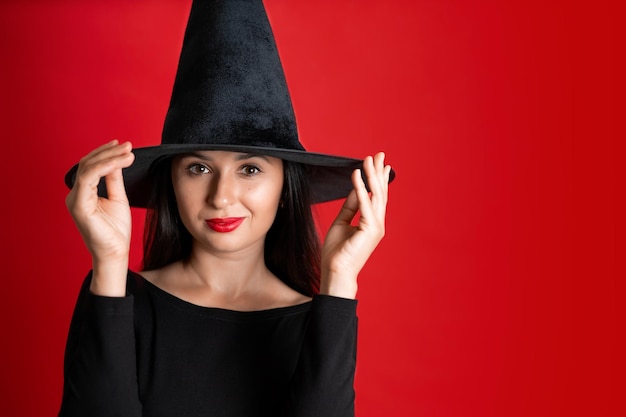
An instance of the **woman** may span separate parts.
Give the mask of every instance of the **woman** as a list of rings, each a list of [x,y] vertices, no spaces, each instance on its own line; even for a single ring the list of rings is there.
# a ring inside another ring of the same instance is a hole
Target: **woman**
[[[67,197],[67,204],[93,258],[93,270],[79,301],[68,344],[65,396],[61,415],[203,415],[289,415],[352,415],[355,336],[354,299],[357,287],[357,275],[383,235],[390,166],[385,166],[383,153],[364,159],[364,170],[372,195],[367,190],[357,169],[352,178],[354,187],[328,232],[322,249],[320,290],[314,307],[310,296],[316,291],[315,273],[306,282],[277,277],[266,264],[267,238],[272,225],[286,222],[298,199],[306,201],[306,195],[289,196],[284,183],[293,182],[284,172],[282,159],[223,151],[205,151],[173,157],[171,164],[171,183],[177,214],[191,238],[189,254],[164,266],[127,277],[131,217],[121,171],[132,164],[131,144],[112,142],[96,149],[80,161],[76,183]],[[196,342],[209,358],[213,354],[226,361],[233,359],[211,350],[215,338],[226,349],[242,350],[226,370],[211,364],[208,368],[216,372],[206,382],[202,363],[185,361],[203,353],[175,335],[189,338],[203,326],[212,329],[204,320],[189,324],[190,316],[211,313],[207,320],[234,320],[235,328],[216,327],[210,335],[196,335]],[[190,310],[159,324],[158,313],[142,322],[142,315],[152,315],[151,309],[162,304],[157,298],[167,296],[174,308]],[[273,333],[269,339],[263,335],[246,338],[252,323]],[[109,194],[107,199],[97,196],[97,183],[104,176]],[[301,267],[304,276],[318,265],[304,263]],[[357,211],[361,214],[357,227],[350,224]],[[161,346],[155,337],[169,338]],[[320,326],[336,326],[335,330],[315,327]],[[151,248],[165,242],[151,241]],[[187,330],[171,332],[186,324]],[[254,346],[235,346],[250,341]],[[311,314],[312,308],[318,308],[316,317]],[[317,258],[312,250],[309,261]],[[294,316],[295,322],[283,323]],[[315,241],[303,243],[315,247]],[[166,362],[155,366],[154,361]]]
[[[356,347],[356,307],[357,275],[383,236],[388,184],[394,174],[380,153],[363,161],[306,152],[300,144],[282,70],[261,2],[254,0],[231,2],[194,1],[190,16],[161,146],[133,150],[131,144],[113,141],[89,153],[65,177],[71,189],[65,201],[92,256],[93,268],[82,288],[72,321],[66,352],[64,393],[60,416],[349,416],[354,414],[354,378]],[[128,270],[131,224],[130,206],[148,207],[143,271],[139,274]],[[320,250],[310,204],[347,195],[346,199]],[[207,21],[212,21],[211,48],[197,40],[207,35]],[[209,82],[199,81],[198,68],[209,75]],[[231,60],[224,65],[219,49]],[[350,225],[358,212],[360,216],[356,226]],[[263,27],[268,36],[258,36]],[[258,59],[266,51],[269,59]],[[231,59],[240,53],[245,59]],[[250,69],[255,62],[263,66]]]

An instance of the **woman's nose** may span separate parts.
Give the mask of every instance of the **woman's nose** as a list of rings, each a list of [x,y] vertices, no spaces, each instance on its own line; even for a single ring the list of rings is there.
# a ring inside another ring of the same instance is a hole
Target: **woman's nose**
[[[210,187],[208,197],[208,203],[216,208],[223,208],[228,206],[233,203],[236,192],[234,182],[229,179],[227,175],[218,174],[213,176]]]

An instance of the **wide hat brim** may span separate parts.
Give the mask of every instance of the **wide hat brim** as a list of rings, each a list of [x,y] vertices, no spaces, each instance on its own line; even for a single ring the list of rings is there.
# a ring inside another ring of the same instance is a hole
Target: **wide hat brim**
[[[285,149],[266,147],[219,144],[165,144],[157,146],[145,147],[133,149],[135,160],[131,166],[123,170],[124,183],[131,207],[150,208],[153,190],[154,167],[164,160],[179,154],[205,150],[219,150],[270,156],[302,164],[305,168],[307,178],[311,187],[313,203],[320,203],[345,198],[352,189],[351,175],[354,170],[362,167],[363,160],[300,150]],[[65,177],[65,183],[70,189],[74,185],[78,168],[78,163],[68,171]],[[98,188],[98,195],[107,198],[107,192],[104,179],[101,179]],[[395,176],[393,170],[390,175],[390,183]]]

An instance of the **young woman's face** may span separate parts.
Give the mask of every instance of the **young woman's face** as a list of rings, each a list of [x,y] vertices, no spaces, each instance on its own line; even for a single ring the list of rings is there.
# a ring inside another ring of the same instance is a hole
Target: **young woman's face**
[[[223,151],[201,151],[176,157],[172,162],[172,181],[178,208],[183,223],[194,239],[194,244],[199,244],[204,248],[216,253],[230,253],[250,251],[263,251],[265,237],[274,220],[280,202],[283,185],[283,164],[281,159],[272,157]]]

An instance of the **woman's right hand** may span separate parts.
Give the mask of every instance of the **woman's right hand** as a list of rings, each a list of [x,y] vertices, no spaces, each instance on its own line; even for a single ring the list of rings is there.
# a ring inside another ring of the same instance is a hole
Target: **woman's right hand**
[[[125,292],[131,232],[131,215],[122,175],[122,169],[130,166],[135,159],[130,142],[120,144],[116,140],[97,148],[81,159],[77,170],[75,183],[66,199],[66,204],[92,256],[93,264],[93,272],[91,291],[97,295],[112,296],[124,296]],[[104,176],[107,189],[108,198],[99,197],[97,193],[97,185]]]

